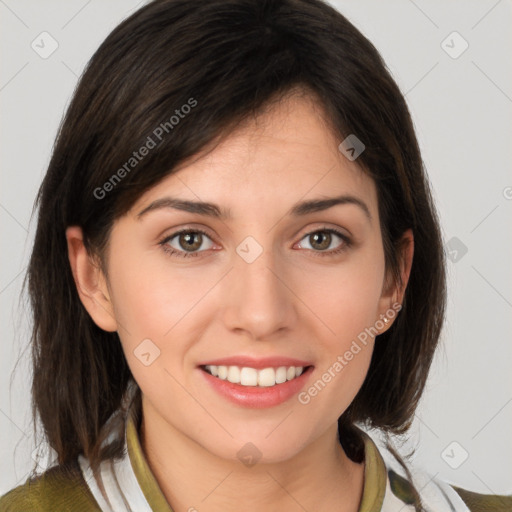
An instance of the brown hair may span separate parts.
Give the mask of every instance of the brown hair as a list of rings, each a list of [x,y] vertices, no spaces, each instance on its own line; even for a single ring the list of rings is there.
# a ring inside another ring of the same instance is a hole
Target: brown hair
[[[339,421],[340,440],[351,459],[362,460],[362,445],[354,425],[358,422],[391,433],[404,433],[409,427],[424,386],[443,323],[445,304],[445,271],[441,235],[411,118],[405,100],[375,47],[339,12],[321,0],[155,0],[134,13],[113,30],[88,63],[61,124],[50,164],[34,205],[39,207],[37,230],[27,275],[33,315],[33,414],[40,416],[46,437],[62,465],[83,452],[93,466],[103,459],[119,455],[120,446],[106,450],[100,449],[107,419],[118,409],[131,376],[117,333],[105,332],[95,325],[79,299],[68,260],[65,227],[81,225],[87,250],[103,259],[113,224],[142,194],[172,172],[177,165],[264,108],[271,101],[278,101],[295,88],[307,90],[319,101],[340,141],[354,133],[367,146],[356,162],[375,179],[387,269],[399,282],[400,238],[407,228],[413,229],[415,247],[414,260],[401,311],[392,327],[378,338],[364,385]],[[111,178],[165,121],[168,130],[152,150],[118,181]],[[182,105],[197,103],[175,123],[170,119]]]

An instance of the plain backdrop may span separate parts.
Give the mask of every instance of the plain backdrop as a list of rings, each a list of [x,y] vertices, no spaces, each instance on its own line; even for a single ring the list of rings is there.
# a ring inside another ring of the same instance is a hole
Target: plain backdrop
[[[512,7],[511,1],[371,0],[331,2],[371,40],[383,56],[409,104],[440,213],[448,258],[449,302],[446,325],[425,393],[402,453],[416,447],[412,463],[449,482],[483,493],[512,493],[512,340],[512,173],[512,69],[510,62]],[[35,446],[30,421],[29,313],[25,301],[19,302],[20,288],[30,253],[35,223],[29,220],[35,195],[47,167],[58,125],[85,64],[110,31],[144,2],[121,0],[45,0],[0,0],[1,69],[0,74],[1,161],[0,216],[2,256],[0,271],[1,327],[0,367],[0,495],[26,479]],[[54,44],[59,45],[50,56],[41,57],[42,45],[48,53]]]

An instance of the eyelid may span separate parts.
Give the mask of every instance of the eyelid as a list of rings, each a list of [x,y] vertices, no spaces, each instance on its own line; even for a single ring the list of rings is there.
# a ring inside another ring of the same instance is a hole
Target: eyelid
[[[214,237],[204,228],[192,227],[186,226],[188,227],[181,228],[176,231],[174,231],[168,235],[165,235],[159,238],[158,245],[164,245],[175,238],[182,234],[187,233],[200,233],[208,238],[216,245],[217,243]],[[195,251],[199,253],[206,251]],[[179,251],[182,252],[187,252],[185,251]]]
[[[311,228],[309,226],[307,229],[302,235],[296,235],[300,237],[301,240],[305,236],[310,235],[319,231],[331,231],[341,233],[339,234],[348,238],[354,238],[351,232],[347,228],[334,224],[327,223],[317,222],[315,226]]]
[[[325,254],[326,255],[331,255],[336,254],[341,251],[350,247],[355,243],[352,237],[346,234],[339,228],[334,228],[326,226],[322,227],[314,228],[301,236],[299,243],[306,238],[316,233],[323,232],[332,234],[336,236],[342,240],[341,246],[337,249],[333,249],[321,251],[318,250],[308,249],[307,250],[319,255]]]

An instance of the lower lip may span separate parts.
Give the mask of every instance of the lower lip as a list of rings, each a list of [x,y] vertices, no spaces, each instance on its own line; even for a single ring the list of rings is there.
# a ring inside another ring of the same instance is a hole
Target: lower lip
[[[222,380],[199,368],[199,370],[206,380],[213,388],[216,391],[230,401],[238,405],[253,408],[265,408],[275,406],[285,402],[295,395],[304,387],[305,383],[314,367],[310,366],[298,377],[284,383],[268,387],[246,386],[232,383],[226,380]]]

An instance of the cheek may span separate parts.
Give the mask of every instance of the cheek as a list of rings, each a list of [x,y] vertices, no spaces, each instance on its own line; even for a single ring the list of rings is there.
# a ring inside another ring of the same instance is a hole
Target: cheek
[[[165,257],[146,257],[134,251],[117,261],[117,265],[112,265],[111,277],[115,315],[120,325],[119,333],[124,353],[133,376],[145,395],[153,398],[162,393],[167,396],[170,392],[179,397],[180,389],[170,375],[181,380],[180,366],[187,351],[187,338],[179,334],[192,307],[206,291],[197,290],[197,286],[188,286],[191,280],[179,272],[170,272],[169,267],[163,268]]]
[[[211,272],[207,275],[203,272],[200,277],[198,268],[172,268],[164,256],[151,256],[137,255],[135,250],[112,266],[111,276],[115,314],[122,327],[119,332],[124,352],[132,373],[142,389],[149,394],[174,386],[174,382],[169,373],[178,378],[183,379],[183,367],[186,363],[188,351],[197,338],[196,331],[201,323],[202,308],[208,303],[208,293],[214,286],[218,278]],[[174,391],[179,391],[179,386],[175,387]]]
[[[325,335],[321,337],[326,340],[330,339],[335,343],[337,349],[341,349],[362,331],[366,328],[373,326],[378,317],[379,303],[381,296],[384,273],[384,256],[379,251],[379,247],[373,245],[363,252],[354,253],[352,257],[336,266],[331,267],[327,272],[325,268],[319,268],[299,278],[301,285],[298,294],[320,320],[324,327]]]
[[[203,287],[198,284],[204,281],[191,277],[190,272],[177,270],[171,271],[170,264],[166,266],[165,256],[138,257],[134,254],[121,259],[114,268],[111,278],[113,282],[115,314],[125,326],[130,338],[136,340],[140,338],[153,337],[161,341],[201,298],[207,291],[207,282]]]

